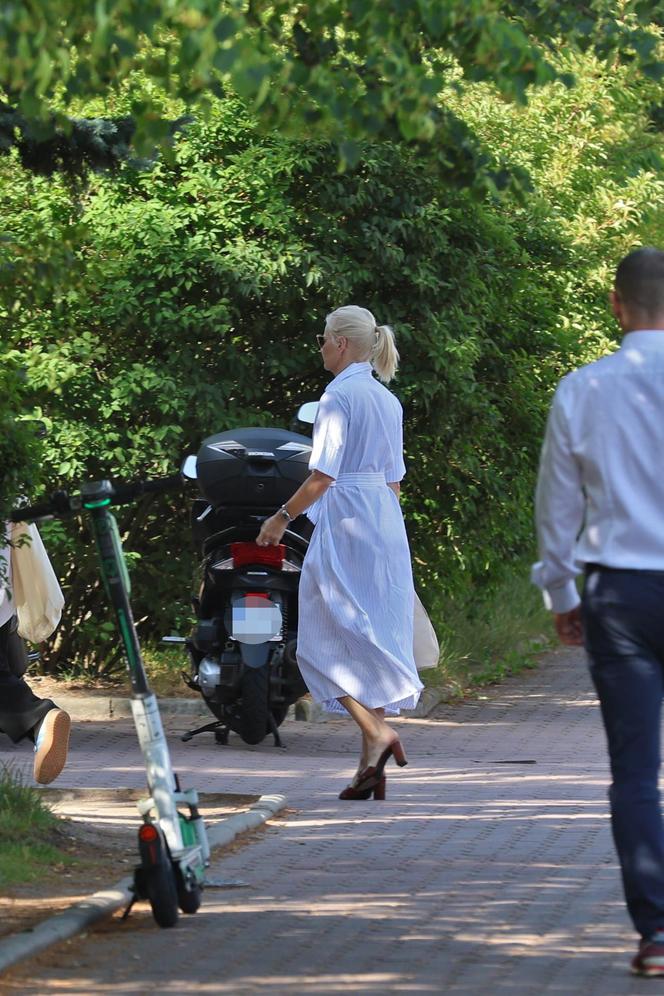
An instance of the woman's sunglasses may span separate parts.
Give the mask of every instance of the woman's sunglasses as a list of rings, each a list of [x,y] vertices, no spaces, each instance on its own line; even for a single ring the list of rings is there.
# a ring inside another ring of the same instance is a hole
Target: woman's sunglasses
[[[318,346],[321,350],[326,340],[324,334],[317,334],[316,337],[316,341],[318,345]]]

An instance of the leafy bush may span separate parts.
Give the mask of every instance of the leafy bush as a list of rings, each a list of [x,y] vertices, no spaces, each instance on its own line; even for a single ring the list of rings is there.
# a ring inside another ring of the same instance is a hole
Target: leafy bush
[[[72,255],[72,278],[64,292],[44,281],[44,291],[11,316],[13,336],[35,398],[50,425],[42,472],[49,485],[92,477],[170,473],[204,435],[242,424],[287,424],[298,403],[319,396],[326,380],[313,339],[329,309],[353,300],[395,325],[403,362],[395,387],[405,406],[408,473],[404,498],[418,579],[425,601],[473,598],[520,564],[531,543],[531,500],[537,457],[550,391],[562,372],[611,346],[616,335],[604,301],[613,265],[636,241],[660,238],[664,194],[658,167],[662,136],[648,125],[656,91],[626,70],[610,73],[589,56],[574,63],[579,85],[573,92],[556,83],[538,92],[527,106],[508,105],[485,84],[466,90],[458,109],[496,153],[531,172],[534,194],[521,203],[483,201],[441,187],[435,173],[412,153],[388,144],[364,145],[357,169],[340,174],[332,146],[264,136],[237,100],[217,101],[207,121],[191,126],[172,157],[145,174],[125,168],[117,179],[95,178],[86,189],[33,178],[13,166],[0,188],[0,206],[11,230],[15,268],[49,246]],[[186,623],[193,562],[183,499],[144,500],[121,515],[121,530],[132,559],[136,613],[149,639]],[[44,531],[66,589],[67,614],[50,650],[49,668],[114,669],[118,659],[105,644],[111,630],[86,524],[52,524]]]

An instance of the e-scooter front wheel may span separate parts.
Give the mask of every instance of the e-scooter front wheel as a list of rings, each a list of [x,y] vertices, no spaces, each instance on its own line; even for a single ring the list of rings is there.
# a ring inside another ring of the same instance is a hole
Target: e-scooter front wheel
[[[201,904],[202,898],[202,892],[200,886],[196,885],[187,887],[182,872],[179,868],[176,871],[177,900],[180,910],[185,914],[195,914],[198,910]]]

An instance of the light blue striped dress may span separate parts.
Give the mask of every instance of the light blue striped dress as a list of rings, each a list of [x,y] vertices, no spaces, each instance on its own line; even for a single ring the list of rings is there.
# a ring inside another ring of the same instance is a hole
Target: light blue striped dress
[[[399,500],[386,482],[400,482],[405,472],[402,453],[402,408],[396,397],[374,378],[369,362],[351,364],[332,381],[321,399],[314,429],[310,467],[335,479],[327,493],[306,512],[315,527],[302,570],[299,591],[298,664],[313,698],[330,711],[346,713],[336,699],[347,694],[369,708],[384,707],[391,715],[416,705],[422,688],[413,659],[413,614],[414,594],[410,554]]]

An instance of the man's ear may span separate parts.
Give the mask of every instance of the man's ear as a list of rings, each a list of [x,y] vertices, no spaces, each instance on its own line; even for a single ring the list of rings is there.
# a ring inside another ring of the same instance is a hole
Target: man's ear
[[[613,314],[618,320],[620,322],[622,318],[623,314],[622,301],[618,292],[614,289],[609,292],[609,299]]]

